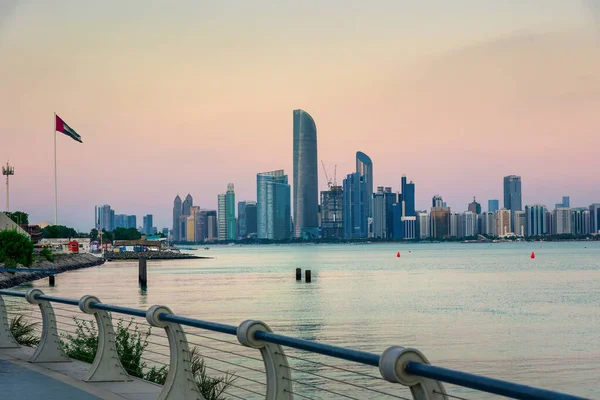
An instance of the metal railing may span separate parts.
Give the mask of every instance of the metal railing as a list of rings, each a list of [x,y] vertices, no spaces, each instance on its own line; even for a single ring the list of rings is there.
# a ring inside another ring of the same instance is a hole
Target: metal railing
[[[147,311],[102,303],[95,296],[84,296],[80,300],[48,296],[38,289],[32,289],[27,292],[0,290],[0,349],[20,347],[9,330],[8,316],[24,314],[41,322],[41,338],[29,362],[49,362],[70,361],[63,348],[64,338],[77,334],[81,321],[96,327],[98,344],[96,354],[87,361],[92,364],[85,378],[86,381],[128,381],[130,376],[123,364],[127,365],[127,361],[119,358],[116,346],[114,320],[118,320],[117,328],[140,332],[139,326],[147,327],[149,335],[152,328],[164,329],[165,335],[154,333],[146,338],[147,350],[152,356],[142,356],[144,369],[161,368],[166,377],[159,399],[203,399],[192,372],[192,360],[195,354],[205,360],[204,367],[211,372],[235,377],[227,386],[225,393],[234,398],[291,399],[295,397],[304,399],[327,398],[391,398],[425,400],[465,399],[476,391],[523,400],[575,400],[579,397],[431,365],[425,356],[417,349],[394,346],[385,350],[382,355],[275,334],[261,321],[247,320],[235,326],[174,315],[167,306],[152,306]],[[9,311],[2,297],[16,304],[15,299],[25,299],[27,303],[15,307],[17,311]],[[78,307],[78,311],[89,319],[74,317],[73,311],[61,306]],[[41,318],[32,313],[27,305],[38,305],[41,312]],[[126,315],[132,320],[123,328],[123,320],[114,314]],[[456,385],[460,389],[447,392],[444,384]],[[321,356],[336,361],[324,362]],[[236,337],[237,341],[222,336]],[[68,327],[75,327],[75,332]]]

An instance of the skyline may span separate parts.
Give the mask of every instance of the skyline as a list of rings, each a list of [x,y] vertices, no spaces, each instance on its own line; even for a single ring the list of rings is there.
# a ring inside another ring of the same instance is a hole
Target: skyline
[[[84,145],[58,137],[59,223],[84,230],[90,228],[92,206],[108,203],[121,213],[154,216],[156,227],[170,227],[173,195],[192,193],[199,206],[217,210],[217,194],[225,191],[227,183],[234,182],[239,200],[256,200],[255,176],[259,171],[293,170],[290,111],[301,107],[318,121],[319,192],[327,187],[320,161],[324,161],[330,176],[336,164],[338,185],[354,168],[355,151],[364,151],[374,162],[374,187],[389,186],[398,191],[403,173],[417,183],[416,206],[421,209],[438,192],[453,209],[463,210],[475,195],[485,206],[487,199],[502,199],[502,177],[513,174],[523,177],[523,204],[555,204],[564,195],[570,195],[573,205],[589,205],[598,199],[600,159],[597,155],[600,95],[600,34],[597,2],[532,1],[525,4],[479,4],[472,2],[405,4],[382,1],[367,5],[356,2],[342,8],[332,4],[260,4],[253,10],[242,4],[230,10],[226,5],[198,5],[183,1],[179,9],[158,5],[140,12],[140,2],[108,2],[87,6],[63,0],[48,5],[37,1],[0,4],[0,53],[12,55],[0,64],[0,82],[2,119],[0,163],[9,159],[16,171],[11,180],[11,209],[30,212],[33,222],[53,221],[52,137],[50,114],[56,111],[83,137]],[[55,27],[56,15],[65,16],[71,23]],[[120,24],[121,18],[132,18],[132,24]],[[112,11],[121,10],[116,20]]]

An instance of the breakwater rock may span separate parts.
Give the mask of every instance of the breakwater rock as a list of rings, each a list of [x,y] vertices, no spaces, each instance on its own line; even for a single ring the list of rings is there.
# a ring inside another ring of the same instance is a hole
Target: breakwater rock
[[[54,262],[45,261],[35,261],[31,268],[39,270],[50,270],[58,273],[101,265],[104,263],[104,259],[88,254],[66,254],[64,255],[57,255]],[[8,272],[0,272],[0,289],[3,289],[15,286],[28,282],[48,277],[51,273],[39,272],[26,272],[28,268],[23,268],[23,272],[18,272],[14,273]]]
[[[197,256],[185,253],[181,253],[166,251],[157,251],[135,252],[105,252],[105,257],[107,261],[130,260],[137,260],[141,258],[156,260],[164,260],[187,259],[205,259],[210,257]]]

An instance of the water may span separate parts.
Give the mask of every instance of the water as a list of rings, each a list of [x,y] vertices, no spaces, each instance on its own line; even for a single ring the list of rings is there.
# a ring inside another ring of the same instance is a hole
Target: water
[[[51,295],[76,298],[93,293],[104,302],[140,308],[166,303],[177,314],[235,325],[247,319],[264,320],[276,333],[379,353],[392,344],[418,348],[436,365],[472,372],[592,398],[600,398],[600,243],[560,243],[463,244],[250,246],[215,246],[194,253],[216,257],[210,260],[155,261],[148,263],[148,293],[140,293],[137,281],[137,263],[108,263],[101,267],[65,273],[57,277],[57,287],[48,288],[46,279],[33,284]],[[309,361],[290,360],[290,364],[326,375],[324,367],[315,367],[311,360],[349,367],[353,364],[304,355]],[[334,394],[317,392],[312,386],[293,389],[316,398],[336,398]],[[313,283],[295,282],[296,267],[312,271]],[[347,395],[347,388],[335,383],[324,386]],[[456,391],[468,398],[487,398],[479,393]],[[311,374],[312,385],[321,387],[323,380]],[[343,373],[334,369],[328,376],[341,377]],[[379,383],[365,379],[365,383],[376,387]],[[363,372],[377,373],[376,369],[358,369]],[[372,393],[358,398],[376,398]],[[529,259],[533,250],[537,258]]]

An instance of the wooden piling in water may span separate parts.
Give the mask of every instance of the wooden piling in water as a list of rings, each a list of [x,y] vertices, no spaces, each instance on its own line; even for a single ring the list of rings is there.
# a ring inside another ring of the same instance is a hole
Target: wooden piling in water
[[[310,283],[311,281],[311,270],[306,270],[305,273],[305,282]]]
[[[55,285],[55,275],[53,274],[49,276],[49,286],[54,287]]]
[[[296,268],[296,279],[297,281],[301,281],[302,277],[302,272],[301,268]]]
[[[139,258],[139,285],[143,288],[147,287],[147,262],[146,258]]]

